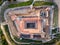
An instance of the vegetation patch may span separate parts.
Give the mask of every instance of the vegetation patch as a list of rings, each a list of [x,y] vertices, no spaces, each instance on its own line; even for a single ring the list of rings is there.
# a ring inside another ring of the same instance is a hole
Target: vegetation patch
[[[60,34],[56,34],[55,37],[59,39],[60,39]]]
[[[15,45],[15,42],[11,39],[8,27],[8,25],[4,25],[5,31],[9,40],[12,44],[13,45]]]
[[[8,44],[2,31],[0,27],[0,45],[8,45]]]
[[[0,0],[0,5],[3,3],[2,0]]]
[[[45,43],[42,44],[44,45],[51,45],[55,44],[57,39],[53,38],[55,39],[52,39],[52,40]]]
[[[50,2],[38,1],[37,0],[34,4],[34,6],[40,6],[47,5],[51,6],[52,5],[56,5],[54,3]]]
[[[15,40],[19,42],[29,43],[40,44],[43,42],[38,40],[26,39],[22,38],[22,39],[15,37],[14,38]]]
[[[52,39],[52,40],[42,44],[46,45],[55,45],[59,44],[60,45],[60,34],[56,34],[54,39]]]
[[[58,7],[56,6],[54,10],[53,21],[53,25],[55,28],[58,24]]]
[[[57,33],[57,28],[56,28],[52,30],[52,34]]]
[[[11,4],[7,7],[11,8],[23,6],[27,6],[33,3],[31,2],[34,0],[30,0],[26,2],[21,2],[17,4]]]

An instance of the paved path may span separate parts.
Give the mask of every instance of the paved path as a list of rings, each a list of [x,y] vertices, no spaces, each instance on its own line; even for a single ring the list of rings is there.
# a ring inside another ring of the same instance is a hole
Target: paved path
[[[54,0],[54,1],[58,6],[58,24],[60,30],[60,0]]]

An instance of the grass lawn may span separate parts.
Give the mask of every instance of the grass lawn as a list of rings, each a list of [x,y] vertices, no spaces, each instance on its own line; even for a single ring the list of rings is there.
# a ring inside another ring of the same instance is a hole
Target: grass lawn
[[[49,5],[54,5],[54,3],[50,2],[38,1],[37,0],[34,4],[34,6],[38,6],[47,5],[51,6]]]
[[[54,15],[53,20],[54,26],[55,28],[58,24],[58,8],[56,6],[54,10]]]
[[[11,4],[7,7],[11,8],[23,6],[27,6],[31,4],[32,4],[33,0],[30,0],[26,2],[21,2],[17,4]]]

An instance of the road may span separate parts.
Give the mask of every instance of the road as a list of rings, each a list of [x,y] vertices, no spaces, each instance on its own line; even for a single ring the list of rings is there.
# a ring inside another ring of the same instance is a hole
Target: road
[[[57,4],[58,8],[58,22],[59,32],[60,30],[60,0],[55,0],[53,1]]]

